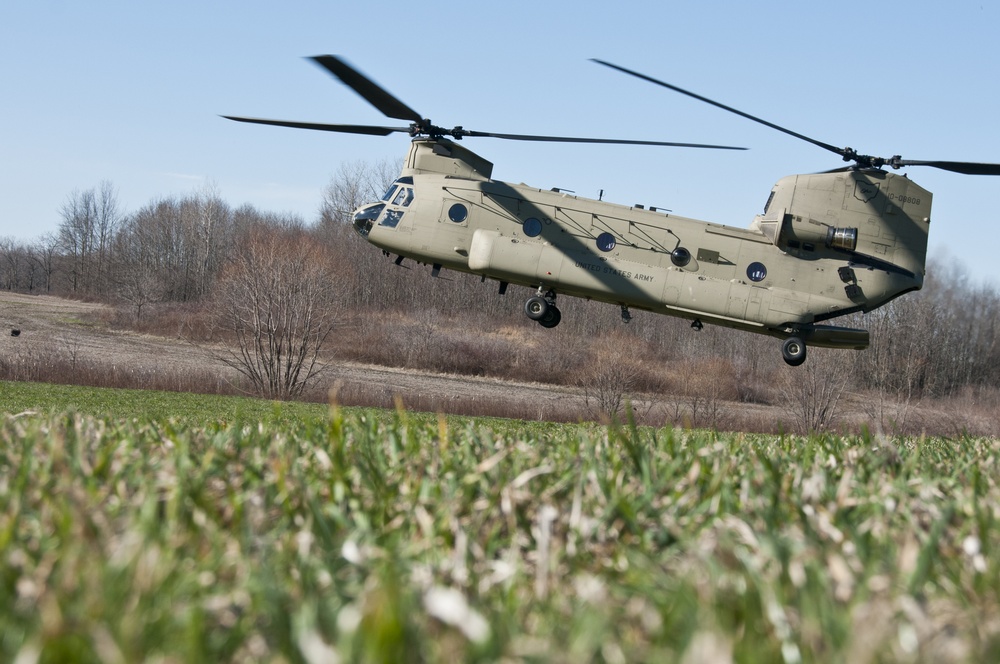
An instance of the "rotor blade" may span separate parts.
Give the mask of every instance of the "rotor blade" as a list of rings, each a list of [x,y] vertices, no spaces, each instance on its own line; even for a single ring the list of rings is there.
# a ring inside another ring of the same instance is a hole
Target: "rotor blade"
[[[546,136],[510,134],[461,130],[460,137],[468,136],[475,137],[490,137],[509,140],[574,143],[611,144],[664,146],[675,147],[738,150],[744,150],[748,148],[740,147],[687,143],[639,140],[568,137]]]
[[[1000,175],[1000,164],[987,163],[946,161],[899,160],[892,164],[894,167],[917,166],[928,166],[963,174],[984,175]]]
[[[597,63],[680,93],[730,112],[776,130],[808,142],[841,156],[846,156],[845,150],[798,133],[752,115],[676,86],[626,68],[598,59],[591,59]]]
[[[336,56],[330,55],[313,56],[311,59],[337,77],[385,115],[392,118],[420,123],[424,120],[420,114],[415,111],[377,84]]]
[[[276,120],[231,116],[220,116],[224,118],[240,122],[277,126],[336,132],[385,136],[397,132],[409,133],[409,127],[385,127],[362,125],[347,125]]]

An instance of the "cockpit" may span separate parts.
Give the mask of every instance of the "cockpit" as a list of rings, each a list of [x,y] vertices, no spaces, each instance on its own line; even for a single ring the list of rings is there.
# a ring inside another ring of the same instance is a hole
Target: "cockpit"
[[[356,231],[362,236],[367,238],[374,224],[391,228],[397,228],[404,214],[414,199],[413,179],[410,175],[398,179],[390,186],[379,202],[368,204],[361,207],[355,212],[353,225]]]

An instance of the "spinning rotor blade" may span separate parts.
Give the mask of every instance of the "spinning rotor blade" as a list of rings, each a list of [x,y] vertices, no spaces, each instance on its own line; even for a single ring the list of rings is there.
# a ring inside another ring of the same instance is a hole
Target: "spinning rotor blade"
[[[509,140],[574,143],[639,145],[734,150],[746,150],[740,147],[660,141],[544,136],[498,133],[467,130],[460,126],[449,129],[435,125],[380,86],[348,64],[340,56],[322,55],[310,58],[336,77],[388,117],[412,122],[409,127],[392,127],[315,123],[234,116],[221,116],[227,119],[241,122],[335,132],[384,136],[393,133],[408,133],[411,137],[426,136],[433,138],[449,136],[457,140],[467,137],[490,137]]]
[[[928,166],[963,174],[982,175],[1000,175],[1000,164],[933,160],[904,160],[899,155],[889,158],[884,158],[860,154],[852,148],[840,148],[804,135],[676,86],[635,71],[598,59],[591,59],[594,62],[691,97],[812,144],[838,155],[845,161],[853,161],[859,168],[880,168],[887,165],[895,169],[911,166]]]
[[[466,130],[460,127],[449,130],[445,130],[441,133],[459,139],[466,136],[477,137],[490,137],[508,140],[550,142],[611,144],[640,145],[734,150],[744,150],[748,148],[738,147],[687,143],[618,139],[541,136],[497,133]],[[224,115],[223,118],[240,122],[276,126],[345,133],[385,136],[394,133],[412,133],[410,127],[386,127],[363,125],[348,125],[277,120]]]
[[[701,144],[623,139],[612,139],[524,135],[474,131],[456,128],[451,135],[457,138],[464,136],[481,137],[490,137],[509,140],[574,143],[608,144],[641,145],[713,149],[736,150],[746,150],[747,148],[741,147]]]
[[[316,130],[347,133],[385,136],[395,132],[410,133],[410,127],[385,127],[362,125],[346,125],[275,120],[224,115],[220,117],[240,122]]]
[[[633,76],[691,97],[743,117],[768,127],[782,132],[813,144],[842,156],[846,154],[844,150],[793,131],[757,117],[681,88],[629,69],[598,59],[591,59],[597,63]]]
[[[928,166],[963,174],[980,175],[1000,175],[1000,164],[989,163],[941,161],[897,160],[899,161],[889,163],[895,168],[900,168],[906,166]]]
[[[313,56],[311,59],[331,73],[356,92],[386,116],[395,119],[406,120],[420,124],[425,120],[415,111],[377,84],[336,56],[330,55]]]

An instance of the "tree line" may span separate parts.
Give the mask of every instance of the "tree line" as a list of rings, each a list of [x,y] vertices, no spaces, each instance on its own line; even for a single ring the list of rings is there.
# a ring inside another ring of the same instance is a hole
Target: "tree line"
[[[284,296],[293,309],[256,310],[253,315],[268,320],[283,335],[290,325],[305,325],[314,342],[354,359],[506,376],[521,362],[526,377],[561,382],[593,368],[595,357],[608,354],[609,344],[630,350],[646,378],[637,382],[638,388],[668,389],[699,382],[705,373],[725,371],[734,398],[752,401],[781,368],[774,340],[712,327],[694,334],[685,321],[651,314],[637,315],[635,323],[624,327],[614,307],[576,300],[566,307],[572,322],[550,332],[559,343],[548,342],[521,314],[522,292],[514,288],[504,297],[496,293],[496,283],[452,272],[433,279],[425,268],[406,262],[399,268],[353,233],[350,213],[361,204],[378,198],[399,171],[395,162],[343,164],[318,200],[317,219],[309,223],[295,216],[229,205],[212,185],[186,196],[157,198],[135,211],[124,210],[110,181],[70,193],[60,209],[59,229],[31,241],[0,238],[0,289],[87,299],[118,305],[138,325],[164,305],[181,305],[220,316],[228,312],[229,334],[254,336],[253,324],[242,310],[262,270],[286,287],[319,280],[323,287]],[[849,390],[862,390],[900,400],[955,396],[971,389],[1000,390],[1000,295],[994,285],[974,282],[959,264],[930,263],[923,291],[905,296],[869,314],[856,314],[841,324],[871,329],[872,345],[866,352],[837,351],[828,355]],[[277,362],[288,361],[290,352],[304,358],[297,378],[313,376],[317,347],[301,349],[288,339]],[[491,333],[504,326],[523,327],[524,340],[508,342]],[[295,318],[296,308],[325,314],[306,322]],[[822,363],[823,353],[815,353],[807,363]]]

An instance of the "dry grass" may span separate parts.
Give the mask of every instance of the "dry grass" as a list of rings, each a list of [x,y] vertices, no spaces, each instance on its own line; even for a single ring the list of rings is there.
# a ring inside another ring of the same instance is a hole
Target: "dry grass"
[[[391,407],[399,396],[409,408],[469,415],[499,416],[569,422],[624,417],[624,404],[631,401],[635,418],[644,424],[765,432],[806,431],[815,424],[801,402],[793,408],[804,387],[788,388],[789,380],[816,368],[790,369],[768,355],[747,363],[757,355],[753,347],[746,356],[676,356],[677,344],[665,344],[647,328],[617,328],[588,339],[567,326],[545,331],[516,314],[514,320],[485,316],[462,318],[425,311],[417,317],[392,311],[343,319],[327,352],[331,367],[302,395],[307,401],[325,401],[329,388],[339,382],[344,403]],[[26,330],[20,340],[0,339],[0,378],[86,385],[239,394],[251,392],[232,372],[218,364],[206,349],[221,341],[209,311],[194,305],[156,305],[143,316],[141,329],[133,331],[127,310],[75,303],[83,313],[76,316],[69,300],[13,296],[14,313]],[[831,416],[820,424],[829,431],[859,432],[866,429],[890,435],[991,435],[1000,431],[1000,390],[980,387],[943,400],[925,399],[896,402],[887,394],[876,418],[871,411],[872,395],[846,391],[835,401]],[[47,307],[44,329],[31,329],[40,320],[28,310],[38,302]],[[410,373],[407,380],[383,371],[367,371],[368,366],[401,367]],[[700,337],[715,345],[726,338],[705,330]],[[606,390],[611,374],[618,374],[617,386]],[[826,374],[820,372],[813,384],[823,386]],[[599,391],[614,408],[600,405]],[[845,355],[833,353],[836,367]],[[816,352],[809,362],[825,359]]]

